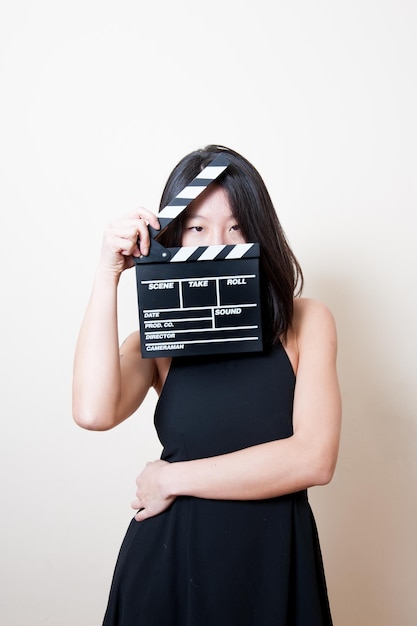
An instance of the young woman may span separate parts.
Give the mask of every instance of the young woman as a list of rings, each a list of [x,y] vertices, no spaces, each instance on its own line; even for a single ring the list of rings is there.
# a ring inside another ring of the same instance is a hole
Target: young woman
[[[137,411],[151,386],[159,393],[154,422],[164,450],[160,459],[146,464],[136,481],[136,496],[132,505],[137,512],[128,529],[116,564],[104,626],[325,626],[332,624],[316,527],[306,494],[309,487],[330,482],[338,454],[341,408],[336,369],[336,331],[332,315],[324,305],[298,296],[302,286],[302,271],[287,242],[264,182],[254,167],[238,153],[222,146],[209,146],[184,157],[170,175],[161,200],[161,209],[221,152],[226,154],[231,164],[159,237],[164,246],[195,246],[260,242],[264,339],[264,352],[205,357],[141,358],[139,332],[133,332],[119,348],[117,324],[117,285],[122,272],[133,265],[133,257],[149,254],[149,225],[159,230],[158,218],[143,207],[110,225],[104,234],[102,250],[90,301],[81,328],[75,356],[73,396],[74,420],[82,427],[98,431],[112,428]]]

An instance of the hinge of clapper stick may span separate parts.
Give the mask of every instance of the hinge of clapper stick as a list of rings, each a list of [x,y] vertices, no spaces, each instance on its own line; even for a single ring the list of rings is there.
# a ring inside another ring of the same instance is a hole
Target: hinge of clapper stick
[[[159,231],[150,228],[151,242],[149,256],[135,258],[142,356],[146,357],[199,355],[240,352],[262,351],[262,339],[259,276],[259,243],[189,247],[166,248],[154,239],[196,198],[227,169],[229,162],[226,155],[220,154],[173,199],[158,215],[161,227]]]

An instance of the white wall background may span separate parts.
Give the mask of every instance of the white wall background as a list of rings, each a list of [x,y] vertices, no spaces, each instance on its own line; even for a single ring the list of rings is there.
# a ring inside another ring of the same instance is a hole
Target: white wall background
[[[339,369],[344,403],[344,426],[338,471],[331,485],[309,492],[320,530],[335,626],[415,626],[417,622],[417,549],[416,252],[416,110],[417,10],[413,0],[276,0],[214,0],[206,4],[193,1],[89,0],[66,2],[19,0],[2,4],[0,17],[1,327],[1,469],[0,622],[6,626],[94,626],[101,623],[116,555],[130,517],[135,477],[145,461],[160,455],[152,426],[153,395],[142,412],[108,434],[83,431],[72,423],[70,398],[73,350],[99,252],[102,229],[108,220],[142,204],[154,210],[169,171],[186,152],[212,142],[227,144],[246,155],[263,174],[291,243],[305,269],[306,294],[325,301],[336,315],[340,339]],[[122,338],[137,326],[134,274],[125,274],[121,284],[120,325]]]

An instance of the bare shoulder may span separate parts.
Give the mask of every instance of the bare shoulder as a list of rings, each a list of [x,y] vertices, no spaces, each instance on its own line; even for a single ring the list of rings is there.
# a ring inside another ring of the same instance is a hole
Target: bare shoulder
[[[336,348],[336,326],[334,317],[327,305],[319,301],[309,298],[296,298],[294,301],[293,330],[299,349],[304,345],[327,344]]]
[[[171,359],[167,358],[143,358],[141,350],[141,343],[139,331],[134,331],[123,342],[120,347],[120,353],[121,363],[125,362],[125,369],[135,373],[135,377],[139,374],[141,378],[146,378],[150,386],[154,387],[159,395],[165,382],[169,369]]]
[[[156,379],[156,368],[155,359],[143,359],[141,352],[141,345],[139,331],[134,331],[121,343],[119,350],[121,368],[122,376],[134,386],[135,382],[140,383],[146,381],[149,386],[153,386]]]
[[[140,354],[140,340],[139,331],[134,331],[126,337],[126,338],[122,343],[120,347],[120,356],[122,357],[128,355]]]
[[[317,325],[322,326],[335,327],[335,322],[334,317],[327,305],[317,300],[309,298],[295,298],[294,301],[293,326],[295,331],[301,332],[306,328]]]

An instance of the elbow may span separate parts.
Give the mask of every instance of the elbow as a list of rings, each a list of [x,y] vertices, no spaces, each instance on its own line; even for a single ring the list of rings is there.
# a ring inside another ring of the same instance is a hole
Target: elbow
[[[323,486],[329,484],[333,478],[337,462],[339,447],[339,436],[331,434],[331,436],[304,437],[300,438],[301,446],[300,452],[304,461],[303,466],[306,473],[306,482],[311,486]]]
[[[118,419],[118,410],[117,399],[107,396],[102,398],[97,396],[97,394],[81,393],[74,387],[72,398],[72,414],[74,422],[81,428],[92,431],[108,431],[123,420]]]
[[[311,476],[311,486],[323,486],[330,483],[334,474],[336,465],[337,455],[322,452],[321,454],[317,455],[313,462],[310,464]]]
[[[109,417],[103,414],[99,414],[94,412],[84,411],[74,407],[72,413],[74,422],[80,427],[86,430],[95,431],[106,431],[111,429],[116,425],[114,420],[109,419]]]
[[[317,469],[314,484],[317,486],[322,486],[326,485],[330,483],[333,477],[335,468],[331,466],[326,465]]]

